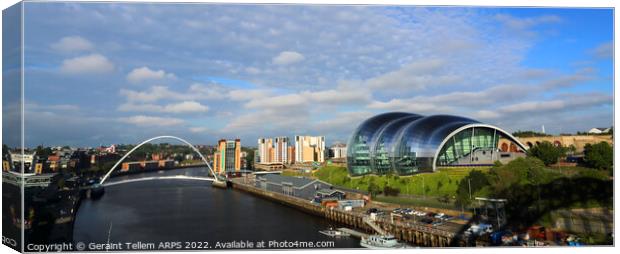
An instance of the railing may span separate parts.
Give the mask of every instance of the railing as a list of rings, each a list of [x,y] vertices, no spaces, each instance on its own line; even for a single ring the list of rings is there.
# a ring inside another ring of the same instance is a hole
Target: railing
[[[387,232],[374,223],[369,217],[366,216],[362,218],[363,222],[370,226],[372,228],[378,233],[382,235],[386,235],[387,233]]]

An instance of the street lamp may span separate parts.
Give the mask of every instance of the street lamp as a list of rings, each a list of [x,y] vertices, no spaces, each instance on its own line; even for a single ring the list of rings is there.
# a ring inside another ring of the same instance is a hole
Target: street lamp
[[[423,196],[425,200],[426,198],[426,193],[425,184],[425,180],[423,176],[421,174],[420,176],[423,180]]]
[[[471,178],[468,177],[468,184],[469,194],[470,202],[472,198],[471,185]]]

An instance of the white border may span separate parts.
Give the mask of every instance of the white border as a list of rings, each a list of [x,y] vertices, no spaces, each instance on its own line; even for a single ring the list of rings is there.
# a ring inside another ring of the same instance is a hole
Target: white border
[[[541,7],[551,7],[612,8],[618,7],[618,1],[611,1],[607,0],[603,1],[567,0],[541,0],[535,1],[513,0],[496,1],[484,0],[467,0],[463,1],[453,0],[410,0],[404,1],[400,0],[386,0],[382,1],[376,0],[372,1],[366,0],[349,1],[343,0],[298,0],[294,1],[288,0],[273,1],[257,0],[252,1],[242,0],[235,1],[225,0],[209,0],[210,3],[282,3],[305,4],[370,4],[393,5],[405,5],[468,6],[516,7],[514,6]],[[565,252],[578,253],[585,253],[589,254],[593,251],[601,253],[611,253],[615,248],[607,247],[585,248],[579,248],[570,247],[566,248],[534,248],[530,249],[518,248],[503,248],[500,252],[509,254],[526,252],[530,253],[542,253],[546,254],[555,253],[568,254]],[[470,253],[474,254],[487,253],[491,253],[496,254],[498,249],[492,248],[472,248],[466,249],[458,248],[456,249],[431,249],[407,250],[398,250],[390,251],[390,253],[435,252],[457,254]],[[180,3],[199,3],[205,1],[185,0],[187,1],[171,0],[153,0],[149,1],[143,0],[129,0],[123,2],[157,2]],[[325,251],[335,253],[356,253],[360,250],[316,250],[308,251],[311,253],[321,253]],[[5,9],[20,1],[17,0],[8,0],[4,1],[0,1],[0,6]],[[297,250],[295,251],[262,251],[258,253],[296,253],[303,252],[307,253],[307,250]],[[620,153],[614,153],[614,164],[617,165],[620,161]],[[615,85],[617,77],[614,71],[614,98],[620,94],[615,88]],[[5,253],[13,250],[2,244],[0,250]],[[620,23],[614,15],[614,34]],[[616,114],[616,106],[614,101],[614,126],[618,126]],[[620,55],[617,51],[614,51],[614,61],[613,65],[615,71],[615,61]],[[614,186],[615,193],[620,193],[618,186],[614,181]],[[225,253],[244,253],[241,251],[228,251]],[[615,221],[620,217],[618,213],[614,213]],[[615,245],[619,246],[620,240],[614,239]],[[220,251],[210,251],[205,253],[223,253]],[[156,253],[179,253],[177,252],[166,252],[162,251]],[[619,146],[614,141],[614,150]],[[79,2],[75,0],[68,0],[64,2]],[[614,37],[614,49],[617,44]],[[94,1],[79,1],[82,2],[96,2]],[[3,141],[0,135],[0,143]],[[2,100],[0,95],[0,106]],[[51,2],[49,1],[38,1],[41,2]],[[0,124],[0,131],[3,129]]]

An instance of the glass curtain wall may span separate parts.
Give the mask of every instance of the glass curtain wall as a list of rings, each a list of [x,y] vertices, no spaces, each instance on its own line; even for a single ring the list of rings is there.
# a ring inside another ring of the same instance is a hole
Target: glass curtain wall
[[[480,150],[497,150],[499,140],[502,135],[494,129],[485,127],[475,127],[463,130],[451,137],[442,148],[439,154],[437,161],[438,165],[451,165],[457,162],[461,158],[470,156],[473,151]]]
[[[357,176],[372,173],[371,160],[371,149],[374,145],[372,142],[380,129],[394,120],[413,115],[414,114],[399,112],[393,112],[378,115],[368,119],[361,124],[352,135],[347,146],[347,162],[349,174],[353,176]]]

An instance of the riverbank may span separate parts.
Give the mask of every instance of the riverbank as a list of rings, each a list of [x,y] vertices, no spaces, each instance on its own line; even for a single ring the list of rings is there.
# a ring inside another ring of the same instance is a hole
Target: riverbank
[[[241,191],[285,205],[318,216],[358,229],[373,233],[373,229],[364,221],[367,216],[362,209],[355,209],[351,211],[346,211],[333,208],[328,208],[313,204],[306,200],[279,193],[272,192],[257,188],[241,179],[232,179],[232,188],[236,190]],[[382,229],[391,234],[401,241],[418,246],[427,247],[466,246],[465,242],[458,239],[456,232],[450,232],[434,228],[424,224],[396,221],[386,218],[377,218],[373,222]]]

